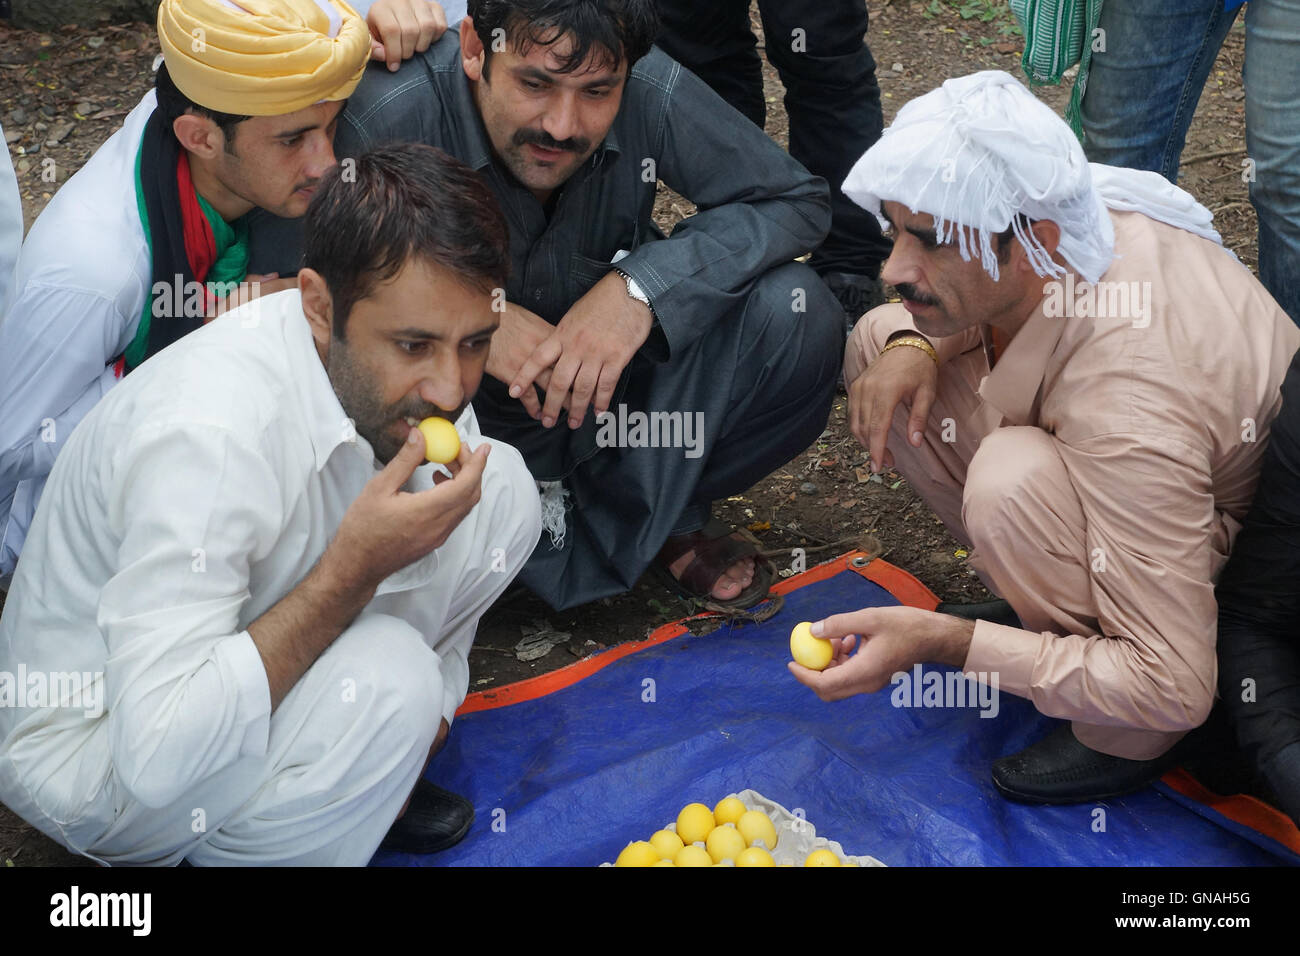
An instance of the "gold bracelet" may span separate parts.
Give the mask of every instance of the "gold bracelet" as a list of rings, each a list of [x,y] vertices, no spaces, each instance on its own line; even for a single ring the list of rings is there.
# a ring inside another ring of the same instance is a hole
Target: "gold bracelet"
[[[880,353],[881,356],[890,349],[900,346],[909,346],[921,349],[938,365],[939,361],[936,350],[927,340],[918,334],[900,336],[889,341],[882,349]]]

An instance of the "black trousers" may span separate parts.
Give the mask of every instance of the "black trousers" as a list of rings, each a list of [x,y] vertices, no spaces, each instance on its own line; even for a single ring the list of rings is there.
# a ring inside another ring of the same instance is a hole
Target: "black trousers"
[[[786,90],[784,100],[789,120],[789,149],[792,156],[831,185],[833,222],[829,235],[809,263],[820,274],[839,272],[876,276],[891,248],[874,218],[843,195],[840,186],[857,159],[881,137],[883,119],[874,61],[863,39],[869,25],[865,0],[759,0],[768,58],[779,73]],[[720,96],[762,128],[766,114],[761,65],[749,19],[749,0],[658,0],[662,24],[658,46],[702,78]]]

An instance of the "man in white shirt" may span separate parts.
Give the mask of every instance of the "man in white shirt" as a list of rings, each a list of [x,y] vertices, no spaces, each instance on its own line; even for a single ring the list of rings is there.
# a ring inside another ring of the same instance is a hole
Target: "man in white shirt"
[[[463,837],[474,814],[467,802],[417,779],[428,757],[440,747],[468,687],[468,655],[479,617],[514,577],[540,537],[539,497],[518,451],[481,436],[469,400],[478,387],[499,317],[492,304],[510,266],[505,221],[473,170],[426,146],[400,146],[372,153],[325,177],[306,220],[308,240],[297,289],[248,302],[166,349],[106,396],[77,429],[55,463],[0,622],[0,801],[68,848],[109,864],[364,864],[378,847],[426,853]],[[465,441],[448,477],[424,465],[424,443],[412,423],[434,414],[457,422]]]
[[[0,150],[0,319],[4,317],[13,289],[13,281],[17,258],[23,236],[23,213],[15,173],[7,146]],[[3,140],[3,130],[0,126],[0,140]]]
[[[227,0],[163,0],[157,18],[163,58],[156,84],[102,148],[63,186],[34,224],[19,259],[10,307],[0,311],[0,588],[13,571],[52,462],[77,423],[126,372],[224,307],[222,292],[236,286],[244,296],[292,287],[293,279],[247,274],[246,212],[258,207],[283,216],[302,216],[315,183],[333,164],[333,121],[361,78],[368,55],[395,64],[438,37],[446,27],[439,6],[422,0],[376,0],[365,22],[347,6],[327,0],[264,0],[256,17]]]

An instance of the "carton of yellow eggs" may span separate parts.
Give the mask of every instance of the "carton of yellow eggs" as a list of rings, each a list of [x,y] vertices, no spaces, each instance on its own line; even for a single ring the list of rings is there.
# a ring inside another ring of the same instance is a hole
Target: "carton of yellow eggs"
[[[797,811],[793,813],[750,789],[723,798],[711,810],[707,804],[695,802],[684,806],[674,821],[644,840],[629,843],[619,854],[613,865],[619,867],[678,866],[726,866],[749,867],[804,866],[884,866],[876,858],[847,855],[839,843],[816,837],[815,828]]]

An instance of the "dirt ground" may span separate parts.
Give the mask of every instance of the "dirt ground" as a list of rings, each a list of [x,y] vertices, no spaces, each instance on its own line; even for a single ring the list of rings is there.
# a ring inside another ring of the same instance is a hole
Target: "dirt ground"
[[[894,472],[869,478],[867,454],[848,431],[845,394],[838,394],[827,429],[812,447],[751,489],[716,506],[715,514],[734,525],[750,527],[779,568],[789,568],[791,548],[805,548],[809,566],[849,550],[869,535],[880,540],[884,558],[914,574],[945,601],[981,601],[990,597],[965,561],[965,554],[917,494]],[[151,25],[67,25],[51,35],[17,31],[0,24],[0,118],[18,175],[28,228],[57,188],[86,161],[148,89],[157,46]],[[655,627],[696,610],[647,576],[631,593],[558,614],[522,590],[506,596],[485,618],[471,656],[471,691],[494,687],[561,667],[609,645],[642,638]],[[886,125],[903,104],[950,78],[985,69],[1004,69],[1023,79],[1019,64],[1021,42],[1004,4],[985,0],[870,1],[871,25],[866,39],[876,61]],[[1239,22],[1226,39],[1195,115],[1183,157],[1182,185],[1213,211],[1224,242],[1254,269],[1256,262],[1256,221],[1241,174],[1244,148],[1243,31]],[[0,806],[0,861],[19,866],[84,864]],[[766,66],[767,132],[785,146],[787,126],[779,77]],[[665,230],[692,211],[689,203],[665,190],[656,205],[656,217]],[[545,656],[521,661],[515,648],[526,635],[559,641]],[[1068,84],[1035,92],[1061,114],[1071,92]]]

